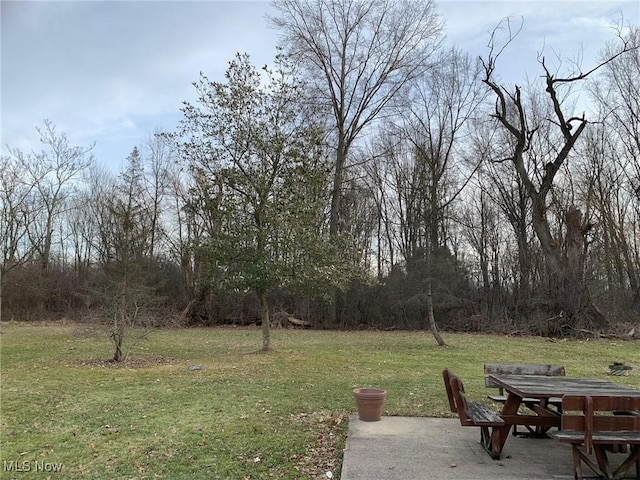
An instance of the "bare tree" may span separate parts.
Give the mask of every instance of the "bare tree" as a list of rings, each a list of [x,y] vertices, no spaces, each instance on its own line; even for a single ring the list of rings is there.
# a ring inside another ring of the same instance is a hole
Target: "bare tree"
[[[590,86],[591,92],[604,110],[607,124],[616,137],[623,139],[620,152],[625,159],[637,159],[640,154],[640,83],[638,79],[640,71],[640,27],[634,25],[617,43],[613,42],[604,48],[601,54],[603,65],[602,74]],[[640,184],[640,164],[636,162],[629,162],[628,166],[634,172],[636,187]],[[623,56],[619,54],[620,49],[627,50]]]
[[[170,180],[171,166],[175,161],[173,146],[162,134],[162,132],[156,129],[148,138],[145,143],[143,151],[143,160],[145,165],[146,173],[144,177],[146,195],[148,196],[151,206],[150,214],[151,218],[149,254],[152,258],[158,251],[158,243],[163,238],[162,217],[163,205],[167,199]]]
[[[543,253],[550,280],[549,293],[555,300],[559,312],[569,326],[575,326],[580,320],[587,320],[603,327],[605,318],[592,301],[583,279],[583,271],[587,245],[586,237],[592,226],[577,206],[571,205],[565,213],[564,223],[566,227],[563,238],[554,234],[549,217],[549,196],[558,174],[575,147],[576,143],[589,123],[585,115],[569,113],[570,109],[564,101],[571,87],[634,48],[625,43],[617,52],[586,72],[578,71],[565,76],[555,75],[548,66],[543,56],[538,59],[543,72],[545,91],[540,97],[532,97],[528,104],[521,88],[516,84],[512,89],[499,84],[495,74],[496,63],[505,47],[499,48],[494,41],[496,30],[491,38],[489,55],[483,61],[485,75],[483,81],[494,95],[496,100],[493,116],[508,133],[512,141],[510,154],[506,159],[515,170],[531,203],[532,223]],[[546,156],[531,156],[532,146],[537,142],[554,142],[546,147]],[[545,115],[536,116],[536,107],[543,107],[537,110]],[[513,35],[508,38],[507,45],[514,39]],[[546,108],[542,103],[543,95],[546,100]]]
[[[178,169],[174,169],[170,184],[171,205],[169,210],[172,220],[168,223],[173,227],[167,236],[170,254],[178,261],[182,278],[182,286],[185,293],[185,304],[180,318],[184,323],[192,314],[198,298],[198,282],[202,279],[203,271],[203,264],[202,253],[207,238],[215,235],[215,223],[204,221],[215,215],[216,207],[208,208],[199,208],[197,199],[211,199],[216,197],[197,192],[199,187],[188,182]],[[202,183],[201,187],[206,189],[206,184]]]
[[[50,120],[44,120],[42,127],[37,127],[41,142],[46,148],[40,152],[27,154],[17,149],[9,149],[10,153],[16,158],[24,176],[23,181],[33,186],[34,201],[39,203],[38,214],[29,233],[33,246],[39,255],[43,272],[48,271],[55,224],[65,207],[65,203],[75,188],[74,182],[78,180],[81,173],[89,167],[93,161],[93,157],[91,153],[93,146],[87,148],[78,146],[71,146],[65,133],[58,133],[55,126]]]
[[[447,251],[447,242],[445,217],[447,211],[466,185],[475,167],[468,169],[460,154],[460,138],[473,119],[485,95],[478,80],[481,72],[480,65],[455,48],[441,52],[435,64],[424,76],[408,81],[405,96],[397,101],[398,109],[395,127],[400,140],[409,143],[413,158],[410,182],[414,191],[414,212],[410,215],[417,220],[412,223],[411,239],[405,259],[407,265],[415,265],[417,257],[422,257],[426,266],[424,289],[426,301],[427,322],[438,344],[444,345],[435,320],[433,305],[433,279],[435,264],[448,256],[439,254]]]
[[[0,321],[2,317],[2,302],[4,287],[8,273],[13,269],[32,259],[35,252],[35,247],[29,240],[29,234],[36,212],[32,212],[32,205],[29,199],[34,186],[21,181],[21,166],[15,157],[3,156],[1,160],[3,166],[0,170]]]
[[[2,224],[0,228],[0,238],[2,238],[2,265],[0,269],[0,276],[24,262],[36,260],[41,264],[37,278],[31,278],[31,283],[38,290],[39,306],[42,307],[48,292],[45,281],[49,271],[55,232],[62,230],[63,215],[66,209],[72,208],[67,203],[75,191],[81,174],[92,162],[91,147],[70,146],[66,134],[58,132],[51,121],[45,119],[42,126],[36,128],[41,142],[45,147],[42,151],[25,153],[19,149],[8,147],[9,156],[3,158],[2,185]]]
[[[349,150],[362,131],[373,122],[396,94],[407,82],[423,74],[433,53],[441,40],[442,22],[437,17],[434,1],[416,2],[408,0],[312,0],[273,0],[273,4],[281,16],[271,18],[273,25],[281,30],[283,43],[291,54],[303,61],[314,88],[310,96],[331,112],[336,144],[330,216],[330,234],[334,236],[340,231],[342,191]]]
[[[590,248],[599,261],[592,262],[593,276],[597,278],[606,278],[606,282],[600,290],[606,292],[611,296],[621,298],[615,293],[628,291],[629,286],[634,294],[638,291],[640,281],[629,239],[630,224],[633,220],[634,196],[626,184],[624,168],[620,161],[621,147],[615,135],[611,135],[611,125],[600,124],[586,132],[581,152],[584,162],[580,169],[578,186],[581,196],[591,212],[591,216],[599,228],[599,234],[594,236]],[[599,275],[597,271],[602,271],[605,275]]]
[[[602,126],[590,137],[585,153],[592,164],[592,170],[607,173],[609,182],[603,182],[601,177],[589,176],[599,203],[601,220],[607,227],[605,233],[607,258],[614,262],[607,265],[627,278],[633,293],[633,305],[636,311],[640,311],[640,266],[634,257],[626,232],[630,231],[631,207],[636,217],[640,215],[640,128],[640,51],[636,48],[624,55],[618,56],[604,66],[600,75],[590,83],[590,90],[604,119]],[[635,26],[630,28],[621,41],[631,46],[640,46],[640,28]],[[619,42],[612,42],[603,49],[601,56],[603,60],[613,57],[620,48]],[[611,281],[611,271],[607,270],[608,277]]]
[[[478,180],[474,190],[466,198],[466,204],[462,212],[461,220],[466,238],[478,257],[480,296],[480,313],[482,318],[490,324],[496,310],[499,306],[496,301],[500,293],[502,281],[501,279],[500,256],[501,233],[499,212],[496,206],[492,201],[488,192],[489,188],[485,184],[487,177],[478,171]]]
[[[77,278],[81,279],[86,278],[90,270],[91,265],[94,260],[97,231],[96,224],[93,220],[91,209],[92,202],[95,198],[91,192],[84,191],[74,198],[74,203],[71,209],[66,216],[66,223],[69,231],[68,240],[72,245],[74,268]]]
[[[511,284],[515,311],[520,312],[530,304],[534,271],[532,242],[534,235],[531,228],[531,202],[517,173],[509,163],[500,160],[508,157],[512,142],[508,133],[500,129],[495,120],[475,127],[472,148],[476,155],[483,159],[480,174],[481,191],[499,211],[510,227],[511,234],[504,234],[514,240],[513,260],[508,267],[512,277]]]
[[[156,293],[156,288],[161,281],[157,278],[154,260],[150,255],[151,249],[153,217],[153,204],[145,194],[145,180],[143,163],[139,150],[135,147],[127,158],[127,165],[113,184],[98,211],[101,217],[99,222],[100,236],[99,253],[102,272],[101,287],[104,298],[102,303],[104,315],[109,319],[110,328],[109,335],[114,346],[113,362],[125,361],[128,355],[127,339],[132,340],[135,327],[148,327],[154,324],[154,312],[161,300]],[[149,332],[148,328],[136,331],[136,339],[142,338]]]
[[[384,276],[389,273],[397,261],[396,253],[399,248],[400,242],[397,223],[401,217],[398,207],[398,200],[392,179],[394,168],[399,167],[396,158],[396,139],[394,135],[387,132],[381,132],[371,147],[370,157],[372,159],[363,166],[365,172],[363,181],[367,187],[368,194],[375,205],[376,214],[375,237],[375,251],[377,279],[382,282]]]

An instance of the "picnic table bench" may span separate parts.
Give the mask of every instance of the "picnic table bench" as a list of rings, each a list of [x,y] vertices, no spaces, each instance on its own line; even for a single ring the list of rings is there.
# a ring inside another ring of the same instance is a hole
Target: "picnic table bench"
[[[451,411],[458,414],[461,426],[473,426],[480,427],[481,435],[481,445],[493,459],[500,459],[502,450],[508,433],[511,428],[520,425],[542,427],[547,428],[561,425],[558,412],[552,412],[545,415],[543,409],[538,409],[537,415],[524,415],[516,412],[519,403],[506,402],[502,412],[498,413],[493,411],[489,406],[478,400],[471,401],[467,400],[462,380],[448,369],[444,369],[442,373]]]
[[[559,442],[572,444],[574,476],[576,480],[582,479],[582,461],[604,479],[620,479],[635,463],[636,469],[636,477],[640,479],[640,417],[637,413],[640,409],[640,396],[574,395],[564,395],[562,401],[561,429],[553,435]],[[611,471],[607,451],[625,453],[629,448],[629,456],[615,471]],[[596,463],[590,457],[591,453],[595,456]]]
[[[448,369],[444,369],[442,373],[451,412],[457,413],[462,426],[475,426],[480,427],[481,435],[481,445],[491,456],[495,449],[491,442],[492,437],[490,427],[504,426],[505,422],[501,417],[488,406],[480,401],[468,401],[465,392],[463,382],[452,372]]]

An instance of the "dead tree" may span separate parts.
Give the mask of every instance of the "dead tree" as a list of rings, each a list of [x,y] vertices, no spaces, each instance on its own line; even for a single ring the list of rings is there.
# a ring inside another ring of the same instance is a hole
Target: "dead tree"
[[[514,40],[518,32],[512,33],[509,20],[504,21],[510,36],[505,44],[498,50],[494,41],[497,28],[491,35],[489,55],[486,59],[482,58],[485,73],[483,81],[495,96],[495,109],[492,115],[505,130],[513,142],[507,158],[499,160],[511,164],[531,201],[532,225],[544,256],[548,277],[548,294],[566,326],[573,327],[584,321],[593,326],[603,329],[607,320],[594,303],[584,279],[584,261],[587,251],[587,235],[592,227],[584,218],[578,206],[572,204],[565,214],[566,231],[563,235],[552,230],[549,218],[549,195],[559,172],[574,149],[579,138],[590,123],[585,114],[577,115],[568,112],[569,108],[563,104],[564,95],[571,86],[586,79],[598,70],[620,56],[636,48],[623,41],[622,47],[613,54],[586,72],[579,71],[565,77],[558,76],[551,72],[542,56],[537,59],[542,67],[545,90],[542,94],[551,114],[549,118],[539,118],[532,105],[527,103],[520,86],[508,87],[498,83],[495,72],[496,62],[506,46]],[[547,149],[547,156],[542,159],[529,156],[534,142],[540,141],[543,126],[549,142],[558,142]]]

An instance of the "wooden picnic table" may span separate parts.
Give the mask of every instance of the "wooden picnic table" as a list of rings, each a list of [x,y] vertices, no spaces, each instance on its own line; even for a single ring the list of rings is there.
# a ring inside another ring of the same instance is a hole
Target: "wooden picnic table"
[[[532,425],[545,429],[560,427],[561,419],[560,412],[550,408],[548,402],[550,398],[569,395],[610,396],[640,396],[640,390],[619,385],[605,380],[593,378],[580,378],[561,376],[510,375],[491,374],[490,378],[495,384],[501,386],[508,394],[500,415],[505,422],[504,426],[494,427],[491,432],[491,449],[490,454],[494,459],[499,458],[513,425]],[[528,405],[537,415],[525,415],[518,412],[524,398],[535,398],[540,400],[538,404]]]

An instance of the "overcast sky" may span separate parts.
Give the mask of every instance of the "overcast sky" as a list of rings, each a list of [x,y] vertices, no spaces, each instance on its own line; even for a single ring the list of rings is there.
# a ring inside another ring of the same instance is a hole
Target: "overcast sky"
[[[237,52],[248,52],[255,65],[272,64],[279,33],[269,28],[265,16],[274,13],[267,1],[74,1],[13,1],[1,0],[1,137],[3,155],[7,145],[25,150],[39,149],[35,127],[47,118],[68,135],[73,145],[87,146],[95,141],[94,153],[99,164],[118,171],[135,145],[140,146],[155,128],[175,131],[178,125],[182,101],[195,99],[193,85],[201,70],[212,80],[221,80],[229,62]],[[446,23],[448,40],[476,56],[486,54],[488,34],[502,18],[510,15],[524,18],[523,30],[498,69],[504,78],[516,81],[538,74],[537,53],[543,50],[546,56],[574,57],[582,51],[585,70],[594,63],[598,52],[606,42],[615,39],[611,26],[621,18],[635,25],[640,24],[640,1],[576,0],[570,1],[536,0],[486,1],[478,0],[440,0],[438,7]]]

